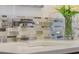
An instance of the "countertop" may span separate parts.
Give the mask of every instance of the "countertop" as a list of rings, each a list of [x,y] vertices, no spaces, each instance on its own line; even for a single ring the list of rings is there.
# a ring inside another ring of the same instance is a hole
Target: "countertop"
[[[18,42],[10,42],[4,43],[0,43],[0,52],[14,53],[19,54],[61,54],[66,53],[79,52],[79,40],[28,40],[30,41]]]

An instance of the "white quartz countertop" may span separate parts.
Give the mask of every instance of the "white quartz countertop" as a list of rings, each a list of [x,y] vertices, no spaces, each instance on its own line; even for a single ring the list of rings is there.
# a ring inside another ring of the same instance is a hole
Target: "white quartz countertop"
[[[46,53],[44,54],[52,54],[50,53],[54,54],[67,53],[75,52],[79,52],[79,40],[64,40],[66,41],[62,40],[31,40],[33,41],[19,42],[12,42],[4,43],[0,43],[0,52],[4,52],[13,53],[20,53],[22,54],[27,53],[25,54],[31,53],[29,54],[35,53],[33,54],[37,53],[40,54]]]

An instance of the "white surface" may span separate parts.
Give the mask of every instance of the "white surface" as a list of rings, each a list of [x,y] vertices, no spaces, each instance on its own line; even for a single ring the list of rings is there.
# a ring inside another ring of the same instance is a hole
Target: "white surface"
[[[10,17],[17,16],[41,16],[41,8],[36,7],[32,7],[22,6],[18,6],[6,5],[0,5],[0,15],[6,15]]]
[[[10,42],[10,43],[0,43],[0,52],[9,52],[9,53],[38,53],[38,52],[44,52],[44,51],[53,51],[52,53],[54,52],[54,53],[56,52],[57,53],[56,50],[61,50],[62,49],[76,48],[76,47],[79,47],[79,43],[78,42],[79,40],[65,41],[63,40],[63,41],[53,41],[53,40],[33,40],[33,41],[27,41],[27,42]],[[59,53],[64,53],[62,51],[59,51]],[[69,52],[68,50],[67,52]],[[77,50],[79,50],[77,49]],[[71,50],[70,50],[71,51]],[[55,51],[55,52],[54,52]],[[65,52],[66,52],[66,51]]]

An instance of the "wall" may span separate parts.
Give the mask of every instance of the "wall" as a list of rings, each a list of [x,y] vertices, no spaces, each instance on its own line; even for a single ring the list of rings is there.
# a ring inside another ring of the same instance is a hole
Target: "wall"
[[[5,5],[0,5],[0,15],[7,15],[11,17],[14,16],[40,16],[41,14],[41,8],[35,7],[22,6],[17,6]]]

